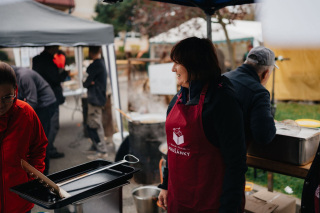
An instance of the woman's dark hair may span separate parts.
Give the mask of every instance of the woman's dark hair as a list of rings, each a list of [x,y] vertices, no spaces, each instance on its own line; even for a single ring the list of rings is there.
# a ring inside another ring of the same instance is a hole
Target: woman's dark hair
[[[17,83],[16,76],[14,71],[11,66],[6,63],[2,62],[0,62],[0,85],[5,84],[10,84],[14,86],[12,87],[15,87]]]
[[[218,58],[217,57],[215,48],[212,43],[209,39],[202,39],[195,37],[192,37],[182,40],[176,44],[174,46],[171,51],[170,57],[173,62],[183,65],[186,69],[188,73],[188,81],[193,80],[199,80],[203,82],[216,81],[220,78],[221,74],[221,69],[219,66]]]

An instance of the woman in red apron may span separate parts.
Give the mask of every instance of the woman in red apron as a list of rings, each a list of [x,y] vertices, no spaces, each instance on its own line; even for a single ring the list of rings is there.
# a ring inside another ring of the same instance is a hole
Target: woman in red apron
[[[163,183],[159,186],[162,190],[159,196],[159,201],[162,207],[170,213],[223,213],[242,213],[245,201],[244,196],[245,172],[247,171],[246,158],[246,150],[241,107],[236,99],[232,84],[226,77],[221,77],[221,72],[213,44],[210,40],[193,37],[181,41],[174,46],[171,52],[171,58],[174,63],[172,71],[177,73],[177,81],[181,88],[180,92],[175,96],[169,105],[167,114],[166,127],[168,151],[167,156],[167,165],[165,169]]]
[[[16,77],[13,69],[6,63],[0,62],[0,213],[24,213],[28,212],[33,208],[33,204],[23,199],[17,194],[10,191],[11,187],[27,182],[30,180],[27,173],[21,168],[21,159],[25,160],[40,171],[43,172],[45,166],[44,162],[46,151],[46,147],[48,142],[41,124],[35,112],[30,105],[17,99],[18,90]]]

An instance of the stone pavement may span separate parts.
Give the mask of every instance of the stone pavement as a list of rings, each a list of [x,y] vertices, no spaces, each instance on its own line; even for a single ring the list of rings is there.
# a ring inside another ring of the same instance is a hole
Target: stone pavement
[[[50,163],[50,167],[49,174],[54,173],[77,165],[85,163],[89,161],[86,155],[82,153],[83,150],[87,150],[90,146],[90,143],[88,139],[84,137],[83,133],[82,120],[82,113],[78,111],[74,113],[74,120],[72,120],[72,110],[75,106],[75,102],[73,97],[68,97],[66,100],[67,105],[65,107],[64,105],[60,106],[60,129],[55,141],[54,144],[58,151],[65,153],[65,157],[58,159],[51,159]],[[137,213],[131,193],[132,189],[140,186],[134,183],[133,184],[133,180],[129,180],[131,184],[123,187],[123,213]],[[114,161],[115,156],[115,152],[113,144],[108,146],[108,150],[109,154],[106,160]],[[52,213],[55,211],[46,209],[36,206],[32,209],[32,213],[43,212],[48,212]]]

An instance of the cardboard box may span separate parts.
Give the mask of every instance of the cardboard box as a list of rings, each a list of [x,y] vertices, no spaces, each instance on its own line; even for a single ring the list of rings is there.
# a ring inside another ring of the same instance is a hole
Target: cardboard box
[[[296,211],[296,201],[295,199],[285,195],[272,193],[268,191],[260,191],[250,196],[246,196],[246,198],[245,213],[295,213]]]

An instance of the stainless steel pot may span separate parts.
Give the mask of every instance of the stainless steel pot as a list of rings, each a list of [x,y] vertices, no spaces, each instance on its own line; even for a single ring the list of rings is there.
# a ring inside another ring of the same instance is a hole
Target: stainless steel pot
[[[283,134],[278,131],[275,137],[270,144],[263,145],[265,144],[252,143],[248,150],[248,154],[254,156],[276,161],[298,165],[304,165],[309,163],[313,160],[319,145],[320,137],[320,129],[301,127],[301,131],[296,136],[288,135]]]
[[[121,185],[112,189],[108,190],[82,200],[76,202],[58,209],[54,209],[54,213],[105,213],[106,211],[109,213],[122,213],[123,211],[122,200],[122,187],[125,185],[130,184],[128,183]]]

